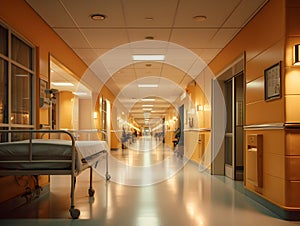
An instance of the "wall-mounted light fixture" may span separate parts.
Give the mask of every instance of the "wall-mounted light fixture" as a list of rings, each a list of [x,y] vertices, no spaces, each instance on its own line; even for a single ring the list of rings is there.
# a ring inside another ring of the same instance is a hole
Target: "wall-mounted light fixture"
[[[300,44],[296,44],[294,47],[293,52],[293,65],[300,66],[300,54],[299,56],[300,52]]]
[[[197,105],[197,111],[203,111],[203,106],[201,105]]]
[[[96,119],[98,118],[98,114],[95,110],[95,112],[93,112],[93,118]]]

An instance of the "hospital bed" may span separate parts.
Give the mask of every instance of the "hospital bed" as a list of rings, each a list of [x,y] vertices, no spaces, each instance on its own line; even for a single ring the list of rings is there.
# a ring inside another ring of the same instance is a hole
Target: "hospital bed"
[[[76,140],[72,132],[64,130],[0,130],[0,138],[7,141],[12,140],[17,140],[13,137],[23,137],[21,140],[8,142],[4,142],[0,143],[0,176],[6,176],[13,175],[17,176],[22,175],[32,175],[37,177],[39,175],[71,175],[71,181],[70,196],[71,202],[69,211],[72,218],[74,219],[78,218],[80,214],[80,210],[75,208],[74,201],[74,193],[77,176],[86,169],[90,168],[90,185],[88,191],[90,197],[94,196],[94,190],[92,187],[92,168],[97,165],[102,158],[106,157],[106,172],[105,177],[107,181],[111,178],[108,172],[108,157],[107,142],[102,140],[90,140],[88,141]],[[52,139],[54,137],[63,137],[63,139]]]

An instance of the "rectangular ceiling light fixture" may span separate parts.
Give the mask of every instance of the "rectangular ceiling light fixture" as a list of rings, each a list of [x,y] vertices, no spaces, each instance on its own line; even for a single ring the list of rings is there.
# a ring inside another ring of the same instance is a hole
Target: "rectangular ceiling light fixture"
[[[71,87],[75,85],[69,82],[51,82],[52,85],[57,86],[66,86]]]
[[[86,96],[89,95],[85,92],[71,92],[75,95],[80,96]]]
[[[153,98],[143,98],[142,101],[147,102],[151,102],[156,100]]]
[[[163,61],[165,59],[165,55],[133,55],[132,58],[135,61]]]
[[[155,105],[149,104],[143,104],[142,107],[153,107]]]
[[[157,88],[158,86],[158,84],[138,84],[138,87],[141,88]]]

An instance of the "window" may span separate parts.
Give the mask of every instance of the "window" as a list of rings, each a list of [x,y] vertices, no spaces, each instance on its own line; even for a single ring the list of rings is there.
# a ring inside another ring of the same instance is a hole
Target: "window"
[[[16,34],[14,33],[8,28],[0,24],[0,128],[3,129],[28,129],[34,127],[33,108],[33,104],[35,100],[33,100],[34,85],[33,84],[35,75],[33,61],[34,63],[34,48]],[[0,140],[2,141],[7,139],[0,135]]]

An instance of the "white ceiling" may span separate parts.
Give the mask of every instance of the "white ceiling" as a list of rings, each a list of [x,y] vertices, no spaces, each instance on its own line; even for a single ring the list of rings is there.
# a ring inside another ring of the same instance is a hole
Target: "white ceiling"
[[[144,40],[148,36],[153,36],[155,40],[170,43],[174,43],[190,50],[207,64],[223,49],[268,0],[147,0],[43,0],[25,0],[74,51],[88,66],[105,54],[121,45]],[[182,91],[194,78],[174,65],[169,65],[163,62],[151,62],[151,67],[145,63],[134,63],[119,70],[106,81],[107,85],[115,95],[120,97],[122,103],[131,102],[133,98],[139,99],[148,94],[146,90],[139,90],[136,86],[139,79],[154,76],[164,78],[156,81],[162,85],[155,93],[152,89],[151,97],[157,93],[170,104],[173,96],[179,96]],[[104,21],[94,21],[89,16],[96,13],[107,15]],[[193,20],[193,16],[203,15],[208,18],[204,21],[200,22]],[[143,54],[153,54],[153,49],[145,48]],[[173,82],[178,85],[173,86]]]

